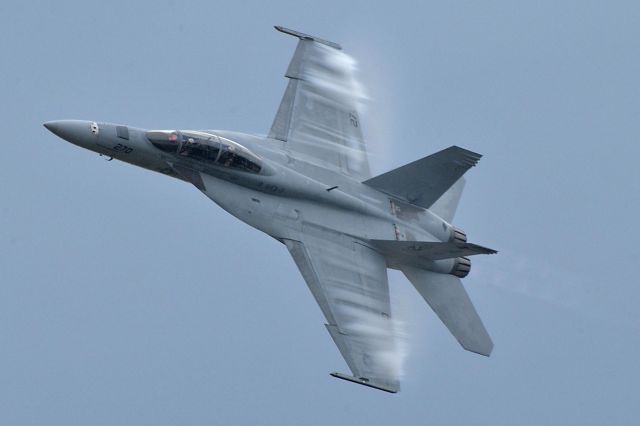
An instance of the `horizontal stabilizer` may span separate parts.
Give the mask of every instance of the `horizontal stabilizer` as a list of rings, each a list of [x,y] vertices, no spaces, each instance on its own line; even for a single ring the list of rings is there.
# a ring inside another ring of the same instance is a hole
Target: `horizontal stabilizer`
[[[489,248],[470,243],[454,242],[428,242],[408,241],[386,240],[371,240],[371,244],[385,255],[393,257],[394,259],[416,257],[429,260],[436,260],[483,254],[494,254],[498,251]]]
[[[340,373],[334,372],[329,374],[337,378],[348,381],[366,386],[384,391],[391,393],[396,393],[399,391],[399,387],[390,387],[383,384],[378,383],[374,381],[371,381],[365,378],[358,378],[348,375]]]
[[[411,267],[403,267],[402,271],[409,280],[452,334],[466,350],[486,356],[491,354],[493,347],[493,343],[474,307],[460,279],[452,275],[437,273]]]
[[[383,174],[367,180],[363,183],[387,194],[424,208],[429,208],[461,178],[467,170],[476,165],[482,155],[456,146],[452,146],[446,149]]]

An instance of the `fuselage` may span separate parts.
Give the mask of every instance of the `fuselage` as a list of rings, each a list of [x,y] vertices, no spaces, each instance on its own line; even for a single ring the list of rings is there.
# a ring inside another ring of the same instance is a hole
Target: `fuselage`
[[[279,240],[287,239],[298,240],[303,232],[307,236],[326,231],[338,238],[351,238],[366,244],[372,240],[454,241],[457,229],[430,211],[398,200],[347,176],[297,158],[283,141],[237,132],[212,130],[196,131],[155,131],[108,123],[74,120],[63,120],[45,123],[45,127],[67,141],[100,154],[192,183],[225,210],[244,222]],[[448,269],[452,260],[445,260],[441,268]],[[191,149],[205,146],[209,151]]]

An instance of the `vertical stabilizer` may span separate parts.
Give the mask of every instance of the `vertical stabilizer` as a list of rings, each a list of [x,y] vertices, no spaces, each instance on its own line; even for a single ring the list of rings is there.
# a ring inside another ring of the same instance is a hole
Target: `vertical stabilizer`
[[[452,275],[436,273],[411,267],[403,267],[402,271],[452,334],[466,350],[487,356],[491,354],[493,347],[493,343],[465,290],[460,279]]]
[[[429,209],[434,213],[449,223],[451,223],[454,217],[465,186],[465,178],[463,176],[441,196]]]

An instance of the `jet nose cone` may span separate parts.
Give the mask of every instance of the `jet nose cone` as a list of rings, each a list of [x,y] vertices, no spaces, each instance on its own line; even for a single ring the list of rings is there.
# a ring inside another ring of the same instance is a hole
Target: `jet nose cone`
[[[49,121],[44,123],[43,122],[43,126],[53,133],[56,134],[57,134],[58,124],[60,122],[56,121]]]
[[[69,140],[69,137],[76,136],[75,134],[80,130],[80,127],[83,127],[84,122],[77,120],[56,120],[54,121],[48,121],[42,124],[43,126],[56,135],[64,139]]]
[[[48,121],[42,125],[45,127],[51,132],[55,133],[58,126],[58,122],[56,121]]]
[[[91,129],[91,122],[79,120],[58,120],[56,121],[50,121],[43,123],[44,127],[59,137],[77,145],[84,146],[90,140],[90,136],[92,136]]]

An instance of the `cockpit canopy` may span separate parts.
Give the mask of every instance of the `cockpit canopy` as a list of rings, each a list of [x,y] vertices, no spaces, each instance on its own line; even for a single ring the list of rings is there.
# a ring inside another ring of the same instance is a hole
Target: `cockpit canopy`
[[[211,133],[191,131],[178,131],[155,130],[146,132],[146,137],[155,147],[165,152],[189,158],[194,160],[254,173],[259,173],[262,168],[262,162],[260,158],[241,145],[228,139]]]

